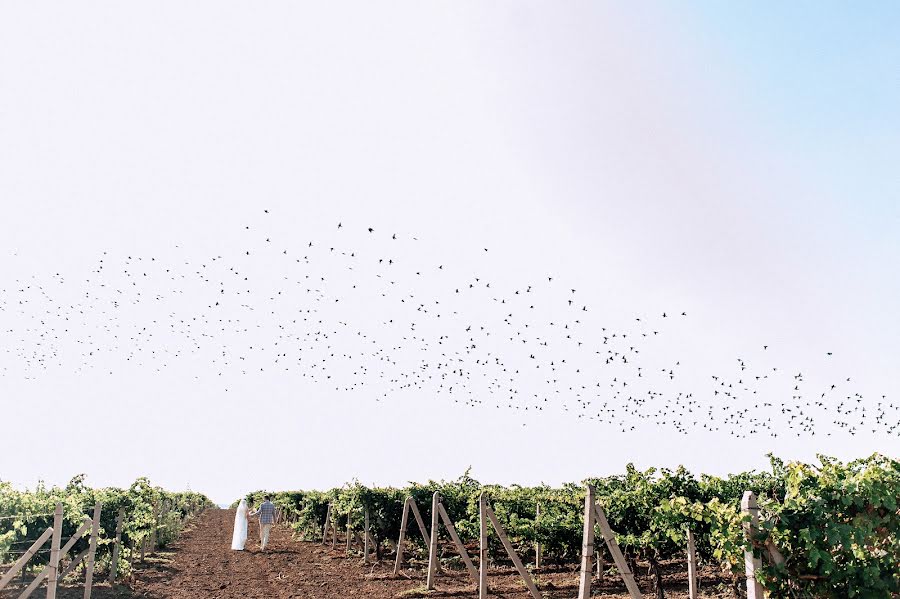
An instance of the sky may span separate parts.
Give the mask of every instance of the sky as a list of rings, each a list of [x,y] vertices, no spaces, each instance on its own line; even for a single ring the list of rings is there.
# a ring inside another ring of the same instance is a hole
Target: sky
[[[479,275],[505,290],[551,276],[591,308],[585,335],[597,341],[602,330],[685,312],[648,351],[648,363],[683,363],[682,387],[711,402],[710,374],[734,371],[735,358],[804,373],[811,386],[849,377],[871,414],[879,400],[900,400],[900,316],[900,177],[895,157],[900,155],[900,6],[890,2],[696,3],[407,2],[403,3],[91,2],[73,6],[15,2],[0,5],[0,337],[0,479],[31,487],[39,480],[60,484],[82,471],[93,485],[126,485],[143,474],[167,488],[201,490],[223,504],[252,489],[328,488],[356,478],[369,485],[472,475],[486,482],[554,484],[623,471],[626,462],[723,474],[767,465],[766,453],[811,461],[818,452],[847,459],[900,450],[897,430],[850,435],[822,416],[819,435],[796,434],[784,424],[772,425],[782,435],[742,437],[695,427],[688,434],[645,420],[626,430],[607,422],[577,417],[567,397],[540,413],[455,402],[434,390],[341,392],[297,372],[226,373],[227,386],[209,364],[211,348],[161,369],[122,363],[118,349],[93,368],[81,368],[73,332],[56,367],[35,370],[21,357],[39,335],[42,300],[17,307],[15,294],[26,285],[42,285],[61,304],[82,299],[100,259],[112,268],[138,256],[189,269],[214,255],[236,260],[253,244],[253,259],[239,264],[253,275],[255,293],[273,289],[284,269],[278,253],[266,254],[260,231],[293,255],[309,241],[396,259],[411,293],[447,301],[473,322],[497,316],[487,296],[455,303],[435,274],[418,280],[412,272],[439,263],[460,282]],[[120,310],[116,322],[131,326],[194,311],[207,292],[196,283],[162,293],[166,301]],[[394,312],[375,295],[329,308],[328,320],[374,329]],[[315,262],[316,272],[345,287],[366,274],[340,267],[329,257]],[[110,312],[87,310],[82,331],[104,326]],[[273,321],[256,332],[258,343],[272,341]],[[765,390],[777,403],[783,388]],[[159,349],[183,339],[156,340]],[[413,364],[416,348],[401,352]]]

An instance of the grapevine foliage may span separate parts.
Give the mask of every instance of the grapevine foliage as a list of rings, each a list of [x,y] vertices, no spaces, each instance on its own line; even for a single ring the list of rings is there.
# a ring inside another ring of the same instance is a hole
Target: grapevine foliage
[[[0,481],[0,564],[15,561],[53,522],[56,503],[62,503],[64,516],[61,534],[64,541],[72,536],[82,524],[85,516],[92,517],[95,503],[102,502],[99,536],[96,559],[100,570],[109,568],[119,508],[124,508],[122,539],[123,550],[120,554],[119,572],[127,574],[131,551],[136,548],[156,530],[158,545],[163,546],[172,541],[186,520],[213,504],[207,497],[198,493],[188,492],[172,493],[152,485],[147,478],[139,478],[128,488],[106,488],[94,489],[84,485],[84,475],[77,475],[64,487],[47,487],[41,483],[32,491],[18,491],[8,483]],[[48,562],[49,550],[47,545],[28,562],[31,567],[40,567]],[[71,555],[76,555],[88,546],[90,535],[85,535],[72,548]]]
[[[356,482],[324,492],[316,491],[269,493],[296,530],[307,539],[320,539],[329,502],[338,528],[362,531],[365,511],[369,511],[370,529],[380,556],[383,541],[398,539],[403,502],[412,496],[428,527],[430,521],[432,495],[436,490],[463,540],[474,554],[479,532],[478,498],[485,490],[496,514],[521,557],[532,559],[536,542],[542,543],[545,560],[571,564],[579,559],[582,539],[585,482],[593,486],[627,561],[647,563],[656,575],[657,595],[662,597],[660,562],[684,557],[686,530],[692,529],[701,561],[719,566],[732,580],[736,589],[743,585],[744,550],[752,550],[762,558],[763,567],[757,577],[772,597],[892,598],[900,589],[900,462],[878,454],[845,464],[821,455],[819,466],[770,458],[771,471],[738,473],[726,477],[696,476],[683,468],[640,470],[629,464],[624,474],[588,479],[581,484],[535,487],[483,485],[467,474],[454,481],[434,481],[397,488],[370,488]],[[741,498],[748,489],[758,495],[760,526],[752,539],[745,536],[743,526],[747,519],[740,509]],[[427,551],[411,517],[407,551]],[[507,559],[496,535],[490,535],[489,553],[495,562]],[[264,491],[248,494],[249,501],[259,503]],[[785,559],[781,563],[769,547]],[[442,529],[442,541],[450,541]]]

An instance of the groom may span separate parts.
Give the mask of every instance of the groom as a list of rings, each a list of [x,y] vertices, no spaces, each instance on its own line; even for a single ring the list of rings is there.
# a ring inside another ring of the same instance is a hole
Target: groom
[[[250,512],[251,516],[259,515],[259,533],[261,545],[261,550],[265,551],[268,542],[271,529],[275,519],[275,506],[270,502],[270,497],[266,495],[262,504],[254,511]]]

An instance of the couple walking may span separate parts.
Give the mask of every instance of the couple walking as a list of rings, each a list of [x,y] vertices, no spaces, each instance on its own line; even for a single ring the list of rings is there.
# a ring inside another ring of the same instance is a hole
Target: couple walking
[[[236,512],[232,544],[231,549],[240,551],[244,550],[247,539],[249,517],[259,515],[259,534],[261,546],[261,550],[265,551],[269,538],[270,532],[275,520],[275,506],[270,502],[270,497],[266,495],[263,502],[256,510],[250,511],[245,499],[241,500]]]

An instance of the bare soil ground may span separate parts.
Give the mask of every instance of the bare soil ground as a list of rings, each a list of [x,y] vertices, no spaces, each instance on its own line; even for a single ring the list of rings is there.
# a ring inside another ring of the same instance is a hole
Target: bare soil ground
[[[168,550],[148,559],[147,563],[137,568],[129,584],[111,588],[106,583],[95,587],[93,597],[100,599],[227,599],[262,598],[331,599],[335,598],[398,599],[421,597],[476,598],[477,587],[464,570],[450,570],[439,577],[434,591],[426,592],[424,563],[413,560],[398,578],[392,575],[393,561],[390,556],[377,563],[364,565],[358,554],[348,557],[340,540],[336,549],[314,542],[295,540],[286,526],[275,526],[266,552],[260,551],[257,524],[251,523],[247,549],[241,553],[230,549],[234,512],[230,510],[207,510]],[[573,599],[578,589],[577,565],[543,568],[535,573],[536,583],[546,598]],[[492,596],[501,599],[526,599],[530,597],[521,580],[512,568],[502,566],[491,570],[489,581]],[[681,564],[669,564],[665,578],[666,597],[681,599],[687,597],[686,577]],[[608,574],[602,583],[594,583],[594,595],[610,599],[625,599],[627,594],[621,580]],[[706,572],[701,584],[701,598],[733,597],[722,582]],[[638,583],[647,597],[654,597],[644,568],[639,568]],[[59,599],[82,598],[81,587],[60,588]],[[45,592],[42,588],[33,597],[43,597]],[[3,599],[18,594],[0,594]]]

